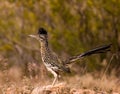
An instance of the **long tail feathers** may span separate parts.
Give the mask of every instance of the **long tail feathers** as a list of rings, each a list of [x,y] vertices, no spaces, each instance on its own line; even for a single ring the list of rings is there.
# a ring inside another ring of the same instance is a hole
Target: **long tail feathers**
[[[104,53],[110,51],[111,44],[107,44],[109,45],[104,45],[93,49],[88,51],[76,56],[74,56],[65,61],[64,64],[69,64],[83,57],[88,56],[94,54]]]

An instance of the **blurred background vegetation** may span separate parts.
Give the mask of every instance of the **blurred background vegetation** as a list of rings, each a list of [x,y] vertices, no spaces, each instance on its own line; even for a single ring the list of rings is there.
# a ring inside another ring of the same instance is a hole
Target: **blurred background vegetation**
[[[16,66],[20,67],[24,71],[24,75],[29,75],[29,71],[33,69],[36,73],[35,66],[43,67],[39,50],[40,45],[37,41],[28,37],[29,34],[36,34],[39,27],[44,27],[48,30],[50,47],[63,59],[71,56],[76,55],[93,48],[101,45],[112,43],[112,52],[105,54],[96,55],[85,58],[80,61],[76,61],[77,63],[73,65],[72,69],[74,72],[82,73],[89,72],[104,71],[110,62],[110,64],[107,73],[110,74],[114,70],[115,75],[119,76],[120,70],[120,25],[120,0],[26,0],[28,1],[20,0],[0,0],[0,59],[0,70],[4,70],[11,67]],[[110,61],[111,57],[115,52],[116,56]],[[32,66],[29,69],[28,66]],[[5,66],[5,68],[2,67]]]

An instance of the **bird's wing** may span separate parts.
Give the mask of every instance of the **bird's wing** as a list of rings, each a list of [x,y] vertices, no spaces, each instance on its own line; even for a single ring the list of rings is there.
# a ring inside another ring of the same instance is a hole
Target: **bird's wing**
[[[54,55],[52,55],[54,59],[54,60],[58,61],[58,63],[62,64],[62,61],[58,55],[54,52],[52,54]]]
[[[50,56],[53,56],[50,58],[53,58],[51,63],[56,66],[57,66],[58,70],[60,70],[64,71],[68,73],[70,73],[70,69],[66,66],[63,65],[63,61],[59,58],[57,54],[53,52],[52,54],[54,54]]]
[[[105,45],[98,47],[97,47],[93,49],[88,51],[76,56],[71,57],[64,62],[64,64],[69,64],[77,60],[82,58],[83,57],[88,56],[94,54],[104,53],[110,51],[111,44],[107,44],[109,45]]]

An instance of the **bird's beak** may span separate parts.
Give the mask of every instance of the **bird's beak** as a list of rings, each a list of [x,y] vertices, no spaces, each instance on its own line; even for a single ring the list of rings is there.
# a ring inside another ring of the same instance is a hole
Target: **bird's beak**
[[[37,36],[35,35],[27,35],[30,37],[35,38]]]
[[[28,35],[29,37],[34,38],[38,40],[39,40],[39,36],[37,35]]]

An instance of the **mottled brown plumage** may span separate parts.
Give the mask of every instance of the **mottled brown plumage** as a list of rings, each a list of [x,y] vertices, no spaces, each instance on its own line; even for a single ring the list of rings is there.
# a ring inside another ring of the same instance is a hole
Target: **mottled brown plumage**
[[[53,74],[55,78],[52,84],[53,85],[54,85],[58,78],[59,74],[61,71],[65,72],[70,73],[70,69],[66,66],[69,64],[75,61],[76,60],[80,59],[82,57],[87,56],[93,54],[103,53],[110,50],[110,48],[111,44],[102,46],[100,47],[98,47],[94,49],[88,51],[79,55],[75,56],[72,57],[63,62],[57,57],[58,56],[54,54],[49,48],[48,41],[48,37],[47,32],[44,28],[40,28],[38,31],[38,32],[37,36],[31,35],[28,36],[38,39],[36,40],[40,40],[39,41],[41,45],[40,52],[41,52],[41,56],[42,60],[48,71],[49,71]]]
[[[57,80],[58,76],[59,76],[59,72],[63,71],[64,72],[70,73],[70,71],[68,67],[64,66],[62,62],[57,56],[58,55],[56,55],[49,49],[47,35],[47,31],[45,29],[41,28],[40,28],[38,32],[38,35],[40,36],[36,37],[32,35],[29,36],[36,38],[38,41],[39,39],[39,41],[41,45],[40,52],[41,52],[41,56],[42,60],[48,71],[49,71],[53,74],[55,78],[52,84],[53,86]]]

